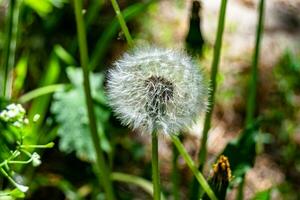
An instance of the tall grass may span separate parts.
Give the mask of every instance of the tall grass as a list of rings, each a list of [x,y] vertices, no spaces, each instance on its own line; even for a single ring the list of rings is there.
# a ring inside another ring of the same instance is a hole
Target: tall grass
[[[2,84],[2,95],[7,97],[9,98],[11,94],[12,86],[12,76],[9,76],[9,74],[13,68],[14,67],[16,50],[17,37],[19,20],[19,16],[21,1],[19,0],[11,0],[9,4],[9,9],[7,19],[6,36],[5,41],[5,45],[3,53],[3,70],[1,75],[3,80]]]
[[[198,168],[201,172],[205,163],[207,151],[207,145],[208,133],[210,129],[213,110],[214,109],[215,91],[216,93],[217,84],[216,80],[218,71],[219,64],[221,53],[222,41],[225,24],[226,9],[227,5],[227,0],[222,0],[221,3],[219,13],[218,26],[216,35],[216,39],[214,47],[213,59],[211,67],[210,80],[210,88],[211,90],[208,97],[209,108],[205,116],[204,126],[202,134],[201,144],[201,148],[198,155],[199,162],[199,166]],[[199,191],[199,186],[195,180],[195,178],[192,183],[192,187],[191,194],[190,198],[194,199],[198,199]]]
[[[114,9],[118,20],[122,30],[124,34],[127,41],[128,45],[132,47],[133,43],[133,41],[127,26],[123,16],[121,12],[118,4],[116,0],[111,0],[111,3]]]
[[[249,95],[247,99],[246,116],[245,127],[246,127],[253,124],[254,123],[256,107],[256,98],[258,79],[258,66],[259,60],[260,46],[264,24],[264,0],[260,0],[258,10],[258,21],[256,29],[256,36],[254,53],[253,55],[251,69],[251,76],[248,85],[248,91]],[[243,190],[245,181],[245,177],[243,175],[242,180],[238,188],[237,199],[238,200],[240,200],[244,199]]]
[[[104,153],[100,145],[100,138],[98,134],[97,125],[95,114],[91,92],[89,76],[88,59],[88,52],[87,47],[85,27],[83,18],[82,13],[82,0],[74,0],[75,8],[75,12],[77,28],[78,40],[80,53],[80,57],[81,65],[83,72],[83,81],[86,103],[88,114],[90,131],[92,139],[96,154],[96,160],[100,179],[103,186],[106,194],[106,198],[109,200],[114,200],[115,198],[112,185],[109,168],[105,164],[106,162],[104,157]]]

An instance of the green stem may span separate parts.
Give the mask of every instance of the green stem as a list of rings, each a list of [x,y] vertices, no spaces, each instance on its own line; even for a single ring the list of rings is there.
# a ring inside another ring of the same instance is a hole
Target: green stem
[[[44,95],[55,92],[64,88],[65,88],[66,85],[64,84],[52,84],[54,85],[50,85],[38,88],[31,91],[23,95],[19,98],[19,102],[21,103],[25,103],[31,100],[41,96]]]
[[[121,173],[119,172],[114,172],[110,175],[112,176],[112,180],[117,181],[125,182],[128,183],[136,185],[140,187],[148,193],[153,196],[153,187],[152,183],[144,179],[133,175]],[[163,200],[165,199],[162,193],[161,194],[161,199]]]
[[[258,25],[257,23],[256,37],[254,55],[253,55],[251,71],[251,78],[249,84],[249,90],[248,88],[249,95],[247,99],[246,121],[246,126],[253,122],[256,106],[256,93],[257,87],[258,69],[258,65],[260,49],[260,45],[263,28],[264,10],[264,0],[260,0],[259,8]]]
[[[14,65],[15,59],[16,47],[18,28],[20,4],[21,4],[21,0],[11,0],[9,5],[9,9],[7,21],[7,31],[5,47],[3,54],[3,70],[4,68],[3,77],[3,91],[2,95],[8,97],[10,97],[10,95],[12,87],[12,77],[9,76],[10,71],[12,70]]]
[[[28,187],[23,185],[19,184],[15,181],[14,181],[13,177],[12,179],[10,175],[9,177],[9,174],[1,167],[0,166],[0,171],[12,184],[20,190],[20,191],[25,192],[28,190]]]
[[[217,198],[213,191],[210,187],[200,171],[199,171],[197,167],[189,155],[180,141],[177,136],[173,135],[171,135],[172,142],[174,143],[182,157],[183,157],[190,169],[200,184],[201,186],[210,198],[210,199],[215,200],[217,200]]]
[[[158,153],[158,143],[157,132],[153,132],[152,135],[152,178],[153,184],[154,196],[154,200],[160,200],[160,177],[159,170]]]
[[[237,191],[236,199],[239,200],[243,200],[244,199],[244,195],[243,191],[245,182],[245,175],[244,175],[241,177],[242,179],[238,186]]]
[[[248,88],[249,95],[247,99],[246,118],[245,127],[249,126],[249,125],[253,124],[255,116],[256,104],[257,83],[258,75],[258,64],[259,60],[260,46],[262,35],[264,23],[264,4],[265,0],[260,0],[258,11],[259,13],[258,18],[258,22],[257,26],[256,33],[255,47],[252,61],[251,72],[251,78],[249,82],[249,90]],[[240,200],[244,199],[243,191],[245,182],[245,175],[243,175],[242,180],[238,188],[236,199]]]
[[[129,46],[132,47],[133,45],[133,41],[127,26],[123,16],[121,12],[118,4],[116,0],[111,0],[111,3],[114,9],[118,20],[122,30],[124,34],[126,39]]]
[[[179,200],[180,198],[180,191],[179,187],[180,179],[180,174],[178,168],[178,159],[179,153],[175,145],[173,143],[172,148],[172,152],[173,156],[172,163],[172,177],[173,189],[172,187],[173,193],[173,199],[175,200]]]
[[[85,27],[82,14],[82,0],[74,0],[76,21],[77,27],[80,56],[81,65],[83,70],[83,75],[84,87],[86,103],[87,108],[90,127],[90,132],[95,150],[96,156],[97,165],[99,172],[99,177],[104,188],[106,195],[107,200],[115,200],[112,183],[110,177],[110,171],[107,167],[105,163],[104,153],[100,145],[100,138],[98,134],[97,125],[96,119],[94,111],[93,102],[91,94],[90,82],[89,78],[88,57],[87,45],[86,38]]]
[[[225,23],[226,10],[227,4],[227,0],[222,0],[221,2],[219,14],[218,25],[215,44],[214,47],[213,59],[211,68],[210,81],[211,86],[210,89],[211,89],[208,98],[208,102],[210,106],[210,107],[206,113],[205,117],[204,126],[200,143],[201,143],[201,148],[198,155],[199,163],[199,170],[202,171],[205,163],[207,152],[207,145],[208,133],[210,129],[213,110],[214,108],[215,93],[217,84],[216,82],[221,52],[222,41]],[[192,182],[190,198],[191,199],[193,200],[198,199],[199,193],[199,187],[197,183],[194,178]]]
[[[22,145],[19,147],[24,148],[35,148],[33,149],[40,148],[53,148],[55,144],[53,143],[55,142],[50,142],[50,143],[43,145]]]
[[[211,86],[210,88],[211,90],[209,94],[208,100],[210,107],[210,109],[206,113],[203,132],[202,135],[201,148],[199,152],[199,158],[201,172],[206,159],[207,149],[206,145],[207,143],[208,134],[211,124],[211,120],[214,107],[214,103],[216,87],[216,81],[219,63],[221,52],[222,39],[225,23],[226,8],[227,4],[227,0],[222,0],[221,4],[220,9],[219,19],[217,32],[215,45],[214,48],[214,52],[212,64],[210,82]]]

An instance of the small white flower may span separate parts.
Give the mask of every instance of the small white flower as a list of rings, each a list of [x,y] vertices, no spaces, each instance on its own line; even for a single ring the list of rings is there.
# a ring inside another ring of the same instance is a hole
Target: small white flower
[[[29,187],[27,186],[22,185],[17,183],[15,183],[15,185],[20,191],[24,193],[28,191]]]
[[[37,122],[39,120],[40,116],[39,114],[35,114],[33,118],[33,122]]]
[[[26,118],[23,120],[24,124],[28,125],[29,123],[29,122],[28,118]]]
[[[28,119],[25,118],[26,111],[25,110],[22,106],[21,104],[13,104],[15,103],[8,105],[5,110],[3,110],[0,114],[0,119],[6,122],[8,122],[12,123],[12,125],[18,128],[21,128],[23,125],[28,124]]]
[[[128,125],[134,129],[139,129],[143,132],[151,133],[154,131],[159,131],[168,134],[175,134],[183,128],[191,124],[196,116],[207,107],[207,98],[208,89],[204,81],[203,75],[189,56],[182,52],[174,50],[151,47],[146,48],[137,48],[131,52],[126,54],[118,61],[114,63],[114,68],[109,71],[108,84],[108,94],[109,102],[118,117],[124,125]]]
[[[12,110],[8,110],[7,113],[8,118],[15,118],[19,113],[14,109]]]
[[[22,106],[21,104],[17,104],[17,106],[19,113],[24,114],[25,114],[26,111],[25,110]]]
[[[35,167],[39,166],[41,164],[40,155],[37,153],[35,152],[33,153],[31,159],[32,157],[32,165]]]
[[[0,119],[4,120],[2,121],[7,121],[8,120],[7,111],[5,110],[1,112],[0,115]]]
[[[17,107],[17,105],[13,103],[9,105],[6,107],[6,109],[11,110],[15,110]]]
[[[14,121],[16,122],[13,122],[13,126],[17,127],[18,128],[22,127],[22,123],[18,121]]]

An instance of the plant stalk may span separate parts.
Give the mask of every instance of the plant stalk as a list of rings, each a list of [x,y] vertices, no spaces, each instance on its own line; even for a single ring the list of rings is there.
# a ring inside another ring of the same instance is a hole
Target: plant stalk
[[[106,166],[105,162],[104,153],[100,145],[100,138],[98,134],[96,118],[95,116],[93,102],[91,94],[90,82],[89,77],[88,58],[88,54],[86,38],[85,27],[83,18],[82,13],[82,0],[74,0],[75,8],[75,12],[77,28],[80,56],[81,65],[83,70],[83,75],[84,87],[86,103],[87,108],[90,127],[90,131],[97,158],[96,160],[99,173],[99,177],[104,188],[105,193],[108,200],[115,200],[113,189],[109,168]]]
[[[172,146],[172,153],[173,157],[172,162],[172,181],[173,199],[176,200],[180,200],[180,189],[179,185],[180,181],[180,173],[178,169],[178,159],[179,153],[175,145],[173,143]]]
[[[208,97],[208,102],[210,106],[210,107],[207,113],[206,111],[204,126],[201,143],[201,148],[199,152],[199,159],[201,172],[206,159],[207,149],[206,145],[207,143],[208,134],[211,124],[211,120],[214,107],[214,103],[216,87],[216,81],[221,52],[222,41],[225,23],[227,0],[222,0],[220,8],[220,10],[218,26],[216,38],[216,42],[215,42],[213,58],[211,70],[210,85],[211,83],[210,88],[211,90]]]
[[[258,22],[256,31],[256,35],[255,48],[252,61],[251,74],[251,78],[249,83],[249,87],[248,92],[249,90],[249,95],[247,99],[246,120],[246,126],[252,123],[253,123],[256,107],[256,93],[257,89],[258,69],[259,56],[260,50],[260,46],[262,35],[263,28],[264,14],[264,0],[260,0],[259,6],[258,10],[259,10]]]
[[[210,198],[210,199],[215,200],[217,200],[217,198],[213,191],[210,187],[209,185],[202,174],[198,169],[197,167],[189,155],[180,141],[177,136],[173,135],[171,135],[172,142],[174,143],[182,157],[183,157],[190,169],[200,184],[201,186]]]
[[[12,78],[9,74],[12,69],[13,69],[15,61],[16,47],[18,30],[19,16],[21,1],[22,0],[11,0],[9,4],[9,8],[7,20],[6,39],[3,55],[3,66],[4,72],[3,70],[1,77],[2,75],[3,82],[2,95],[9,98],[11,94],[12,86]]]
[[[128,45],[131,47],[133,46],[133,41],[127,26],[123,16],[121,12],[118,4],[116,0],[111,0],[111,3],[113,7],[115,12],[120,25],[123,32],[127,41]]]
[[[158,152],[158,143],[157,132],[153,132],[152,135],[152,175],[153,187],[153,191],[154,195],[153,196],[154,200],[160,200],[160,178],[159,169]]]
[[[210,129],[213,110],[214,108],[215,93],[217,84],[216,82],[221,52],[222,41],[225,24],[226,9],[227,5],[227,0],[222,0],[221,3],[219,13],[218,25],[215,44],[214,47],[213,59],[211,67],[210,82],[210,90],[211,88],[208,98],[208,102],[210,106],[210,107],[206,113],[205,117],[204,126],[202,134],[202,138],[200,142],[201,143],[201,147],[198,156],[199,161],[199,165],[198,170],[202,171],[205,163],[207,151],[207,145],[208,133]],[[198,199],[199,193],[199,187],[195,179],[195,177],[192,182],[191,189],[190,199],[194,200]]]
[[[249,90],[248,88],[249,95],[247,99],[246,116],[245,127],[249,126],[249,125],[253,124],[255,116],[256,106],[256,100],[258,73],[258,64],[259,60],[260,46],[264,24],[264,5],[265,0],[260,0],[259,6],[258,9],[259,14],[258,17],[258,22],[257,26],[256,33],[255,47],[252,61],[251,72],[251,77],[249,83]],[[245,182],[245,174],[242,178],[242,182],[239,184],[236,199],[240,200],[244,199],[243,191]]]

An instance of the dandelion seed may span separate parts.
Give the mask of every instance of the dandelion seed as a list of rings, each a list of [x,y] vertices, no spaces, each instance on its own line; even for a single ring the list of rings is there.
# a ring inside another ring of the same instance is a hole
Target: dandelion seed
[[[124,55],[121,59],[114,63],[114,68],[109,71],[108,84],[108,94],[109,102],[118,117],[124,125],[127,125],[134,129],[138,129],[144,132],[150,133],[157,131],[167,134],[175,134],[183,128],[191,124],[195,118],[200,112],[205,110],[207,105],[207,85],[205,84],[203,75],[199,70],[190,57],[184,53],[179,51],[152,47],[146,48],[137,48],[131,52]]]

